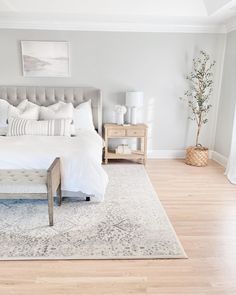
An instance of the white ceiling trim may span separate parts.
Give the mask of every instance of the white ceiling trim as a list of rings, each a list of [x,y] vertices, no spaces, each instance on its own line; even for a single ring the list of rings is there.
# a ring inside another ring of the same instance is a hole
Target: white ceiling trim
[[[24,29],[47,30],[67,30],[90,31],[107,31],[130,32],[148,32],[189,33],[220,33],[222,34],[227,33],[227,29],[225,25],[212,25],[196,24],[192,25],[186,24],[166,24],[144,23],[120,22],[69,22],[47,21],[15,21],[1,20],[0,18],[0,29]]]

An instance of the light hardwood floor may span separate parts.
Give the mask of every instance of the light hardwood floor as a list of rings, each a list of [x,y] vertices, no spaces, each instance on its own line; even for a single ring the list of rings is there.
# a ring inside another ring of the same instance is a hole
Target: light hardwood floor
[[[223,175],[223,168],[212,161],[207,168],[197,168],[188,166],[179,160],[149,160],[146,168],[153,184],[182,243],[189,258],[185,260],[95,261],[50,261],[0,262],[0,295],[31,295],[64,294],[68,295],[77,294],[85,295],[90,294],[159,294],[177,295],[194,294],[230,295],[236,294],[236,186],[231,185]]]

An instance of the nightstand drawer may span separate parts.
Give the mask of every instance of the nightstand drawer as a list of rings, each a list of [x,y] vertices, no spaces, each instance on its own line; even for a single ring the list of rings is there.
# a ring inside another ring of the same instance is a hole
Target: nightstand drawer
[[[143,130],[139,129],[130,129],[126,130],[126,135],[129,136],[137,137],[141,136],[141,137],[145,136],[145,130],[141,129]]]
[[[125,130],[117,129],[111,129],[109,130],[108,131],[108,136],[111,137],[122,137],[126,135],[125,132]]]

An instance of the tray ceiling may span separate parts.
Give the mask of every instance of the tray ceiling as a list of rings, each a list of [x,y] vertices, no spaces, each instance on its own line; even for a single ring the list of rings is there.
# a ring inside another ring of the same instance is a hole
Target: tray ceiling
[[[140,31],[197,31],[222,32],[226,31],[228,23],[232,26],[233,20],[236,15],[235,6],[236,8],[236,0],[134,0],[37,0],[0,0],[0,28],[12,28],[67,29],[115,30]]]

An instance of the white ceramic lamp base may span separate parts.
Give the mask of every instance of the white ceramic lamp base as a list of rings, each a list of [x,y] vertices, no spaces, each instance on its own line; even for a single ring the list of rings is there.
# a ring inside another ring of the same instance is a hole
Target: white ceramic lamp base
[[[131,124],[131,107],[127,107],[126,121],[126,123]]]
[[[131,114],[131,124],[135,125],[136,123],[137,125],[137,108],[136,107],[132,107]]]

